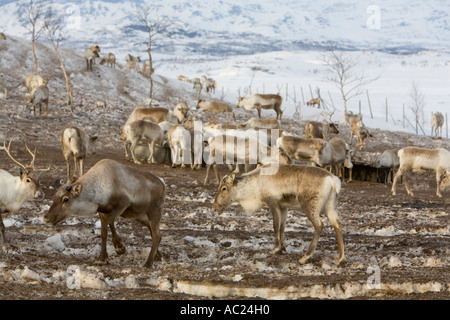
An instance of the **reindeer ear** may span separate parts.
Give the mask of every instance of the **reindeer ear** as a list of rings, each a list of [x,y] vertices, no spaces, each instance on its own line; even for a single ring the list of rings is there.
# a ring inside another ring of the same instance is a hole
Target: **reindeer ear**
[[[222,182],[225,183],[232,184],[234,182],[235,178],[235,174],[233,174],[229,176],[227,175],[223,177]]]
[[[82,187],[79,183],[78,185],[73,186],[72,191],[71,191],[73,195],[78,196],[80,193],[82,189]]]

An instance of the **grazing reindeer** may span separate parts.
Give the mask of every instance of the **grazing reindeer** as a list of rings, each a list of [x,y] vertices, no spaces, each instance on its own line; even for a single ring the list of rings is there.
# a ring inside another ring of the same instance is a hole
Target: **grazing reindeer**
[[[106,62],[106,65],[112,68],[113,66],[115,69],[116,62],[116,58],[114,54],[112,53],[108,53],[106,57],[101,59],[100,64],[101,65],[105,64]]]
[[[433,113],[431,121],[432,127],[432,136],[433,134],[436,138],[441,137],[442,137],[442,129],[444,122],[444,116],[439,112],[435,112],[437,113]]]
[[[95,154],[95,143],[98,137],[96,136],[91,137],[83,130],[73,126],[71,126],[64,129],[61,135],[61,141],[63,154],[65,158],[66,162],[67,174],[67,182],[71,182],[71,175],[70,171],[69,158],[73,156],[74,168],[74,180],[78,172],[78,177],[82,176],[84,172],[84,160],[87,155]]]
[[[47,85],[50,78],[50,76],[48,76],[45,78],[39,75],[29,74],[28,74],[25,79],[25,83],[27,91],[27,93],[29,93],[40,86],[45,85]]]
[[[221,212],[233,202],[239,202],[246,211],[253,212],[264,206],[268,206],[272,214],[275,237],[275,244],[272,254],[279,253],[285,250],[284,233],[288,208],[297,208],[302,210],[314,226],[314,235],[306,254],[299,260],[299,264],[305,264],[314,252],[324,225],[320,217],[320,213],[326,213],[328,218],[336,233],[339,253],[337,264],[341,266],[345,261],[342,228],[338,218],[337,205],[337,200],[341,187],[340,180],[327,171],[316,167],[293,165],[280,165],[276,174],[268,175],[261,174],[262,167],[255,170],[238,178],[233,175],[224,177],[221,181],[213,206],[214,212]]]
[[[191,164],[191,168],[194,169],[194,164],[192,152],[191,133],[182,125],[179,124],[171,127],[168,133],[168,138],[171,151],[172,163],[172,167],[174,168],[181,163],[181,169],[185,168],[187,163]],[[189,162],[188,163],[186,157],[188,156]]]
[[[36,153],[36,149],[33,154],[26,144],[25,144],[27,151],[31,154],[32,158],[30,165],[26,166],[19,162],[11,155],[10,150],[11,144],[14,139],[11,139],[7,148],[4,140],[3,148],[11,159],[20,166],[19,176],[12,176],[9,172],[0,169],[0,230],[2,241],[2,249],[6,252],[9,248],[5,236],[5,227],[2,218],[2,213],[16,213],[22,206],[25,202],[32,199],[36,199],[40,200],[44,198],[44,193],[40,186],[39,179],[42,172],[50,170],[50,166],[48,169],[36,169],[34,165]]]
[[[279,119],[281,121],[283,111],[281,110],[282,98],[279,94],[254,94],[250,96],[242,98],[240,96],[237,108],[242,107],[246,110],[249,111],[255,108],[257,109],[259,118],[261,118],[261,109],[272,109],[277,113],[276,119]]]
[[[52,205],[44,217],[44,222],[54,225],[72,216],[93,216],[99,213],[101,224],[101,252],[96,264],[106,264],[108,255],[106,245],[108,230],[109,225],[112,235],[112,240],[117,254],[124,254],[126,249],[120,236],[116,232],[114,223],[118,217],[129,218],[134,218],[150,230],[152,241],[152,247],[144,266],[150,269],[158,253],[158,247],[161,240],[160,229],[160,223],[165,197],[165,185],[158,177],[148,172],[141,171],[133,167],[124,165],[110,159],[103,159],[98,162],[84,175],[75,182],[60,187],[55,194]]]
[[[409,171],[418,172],[435,172],[436,176],[437,187],[436,194],[438,197],[442,197],[441,191],[443,191],[450,187],[450,151],[442,148],[437,149],[433,149],[414,147],[406,147],[399,150],[398,155],[400,165],[398,170],[394,177],[394,181],[391,189],[392,195],[396,195],[396,189],[397,181],[400,176],[404,176],[404,181],[407,192],[410,196],[414,195],[409,186],[407,180],[407,174]]]
[[[143,163],[137,159],[135,153],[135,149],[137,145],[140,141],[148,143],[149,151],[149,156],[147,160],[148,163],[157,163],[154,157],[155,147],[162,144],[164,137],[163,133],[160,126],[152,121],[148,120],[137,120],[130,123],[124,127],[121,133],[121,140],[125,141],[125,147],[126,157],[128,160],[132,159],[134,163],[139,164]]]
[[[315,143],[316,153],[316,157],[315,162],[323,168],[330,166],[330,172],[341,178],[344,180],[345,169],[343,170],[344,167],[349,169],[350,173],[347,182],[352,181],[352,171],[353,165],[351,159],[350,146],[346,144],[344,140],[338,137],[335,137],[330,140],[326,142],[320,143]]]
[[[386,178],[386,181],[392,182],[395,171],[396,170],[398,170],[400,163],[399,164],[398,154],[399,148],[396,148],[392,149],[388,149],[384,151],[378,157],[375,164],[376,168],[390,168],[388,175]]]
[[[49,90],[47,86],[46,85],[42,85],[32,90],[30,94],[28,96],[28,102],[27,106],[34,111],[33,112],[34,117],[36,114],[36,106],[39,105],[39,109],[41,115],[42,112],[42,105],[43,103],[45,107],[45,111],[44,116],[47,116],[48,111],[49,95]]]

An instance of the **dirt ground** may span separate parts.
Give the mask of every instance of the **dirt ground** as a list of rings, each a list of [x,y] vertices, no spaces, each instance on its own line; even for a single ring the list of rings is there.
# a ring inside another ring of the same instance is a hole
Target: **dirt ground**
[[[301,213],[289,210],[286,234],[287,252],[281,255],[270,255],[273,242],[272,219],[266,208],[253,214],[245,213],[239,205],[232,206],[222,214],[216,214],[211,209],[217,186],[214,179],[208,187],[203,185],[205,167],[198,171],[184,170],[165,164],[128,164],[153,173],[163,178],[167,186],[166,208],[161,223],[162,241],[160,247],[163,260],[155,262],[152,271],[142,267],[151,244],[149,231],[133,220],[120,220],[117,227],[127,246],[127,254],[118,256],[109,244],[109,264],[105,266],[92,265],[99,251],[100,237],[96,218],[72,218],[53,229],[44,225],[40,219],[52,203],[53,194],[65,175],[65,163],[58,140],[63,127],[74,120],[67,116],[32,117],[28,116],[17,118],[10,114],[3,118],[2,130],[9,121],[15,128],[8,131],[8,138],[16,134],[38,148],[36,163],[38,167],[52,166],[52,170],[42,175],[41,182],[46,196],[42,202],[29,202],[16,214],[10,217],[14,223],[6,228],[7,239],[14,248],[8,252],[0,252],[0,299],[256,299],[290,299],[307,298],[330,299],[446,299],[450,298],[449,271],[449,214],[450,202],[448,190],[442,198],[435,197],[434,174],[415,174],[411,180],[416,196],[408,197],[403,185],[399,186],[398,197],[390,196],[390,184],[356,181],[344,183],[339,198],[339,211],[343,224],[345,247],[348,263],[342,267],[334,266],[337,259],[337,246],[334,233],[327,221],[314,256],[308,264],[302,266],[297,263],[312,237],[312,225]],[[87,158],[86,165],[87,170],[100,159],[109,158],[125,163],[123,148],[116,133],[110,132],[111,136],[98,145],[96,154]],[[27,162],[30,158],[19,139],[13,145],[14,153],[20,161]],[[17,173],[17,168],[4,152],[0,152],[2,168]],[[46,240],[53,235],[60,235],[63,247],[58,249]],[[69,278],[77,273],[80,277],[76,288],[70,287]]]

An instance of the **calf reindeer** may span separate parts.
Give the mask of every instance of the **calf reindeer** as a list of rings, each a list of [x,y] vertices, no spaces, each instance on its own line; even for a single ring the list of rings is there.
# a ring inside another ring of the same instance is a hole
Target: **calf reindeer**
[[[267,205],[272,213],[275,238],[275,246],[271,253],[280,253],[285,250],[284,233],[288,208],[294,208],[301,209],[312,223],[314,228],[314,236],[306,253],[299,261],[300,265],[306,263],[314,252],[324,225],[320,217],[320,213],[326,213],[330,222],[336,232],[339,254],[337,264],[341,266],[345,261],[342,228],[338,218],[337,201],[341,186],[340,180],[326,170],[316,167],[293,165],[280,165],[276,174],[270,175],[261,174],[262,167],[238,178],[233,175],[224,177],[221,181],[213,206],[214,212],[221,212],[233,202],[239,202],[246,211],[253,212]]]
[[[95,142],[98,137],[96,136],[91,137],[83,130],[73,126],[70,126],[63,130],[61,137],[62,150],[66,161],[67,173],[67,182],[70,182],[72,180],[70,171],[69,158],[73,156],[74,168],[74,173],[73,178],[77,177],[77,172],[79,177],[83,176],[84,170],[84,160],[87,155],[95,154]]]

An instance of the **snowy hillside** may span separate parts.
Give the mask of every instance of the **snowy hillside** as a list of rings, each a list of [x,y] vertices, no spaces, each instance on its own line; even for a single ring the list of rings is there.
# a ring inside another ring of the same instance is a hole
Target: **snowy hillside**
[[[215,79],[219,90],[209,98],[222,99],[236,106],[239,92],[251,85],[252,92],[281,93],[284,99],[283,108],[286,116],[293,117],[296,104],[302,103],[302,120],[318,119],[322,111],[304,106],[318,88],[329,107],[328,111],[336,111],[332,118],[339,122],[344,110],[341,98],[335,85],[322,81],[325,76],[324,59],[327,53],[323,49],[332,41],[342,48],[354,48],[347,54],[359,60],[361,69],[369,76],[380,78],[366,87],[367,93],[357,97],[349,102],[349,111],[358,112],[360,102],[366,125],[375,128],[415,132],[410,95],[412,84],[416,82],[424,95],[425,105],[421,121],[425,134],[430,134],[430,116],[434,111],[449,112],[450,54],[448,50],[450,43],[448,16],[450,10],[448,2],[435,0],[430,2],[412,1],[379,1],[379,28],[370,28],[374,12],[369,10],[370,3],[363,1],[330,2],[326,1],[280,1],[275,7],[272,1],[248,1],[244,3],[236,0],[213,2],[197,1],[183,2],[172,0],[154,0],[153,4],[157,15],[174,19],[176,23],[170,35],[154,40],[153,55],[156,76],[171,80],[176,99],[178,87],[193,93],[191,85],[177,81],[177,76],[199,77],[204,74]],[[51,3],[68,14],[66,24],[69,38],[60,45],[81,55],[86,46],[97,42],[104,53],[113,52],[122,64],[126,53],[146,57],[146,33],[139,30],[132,18],[135,7],[144,1],[58,1]],[[16,11],[18,6],[16,1],[1,1],[0,31],[29,40],[29,34],[20,24]],[[133,91],[129,94],[139,102],[146,96],[146,84],[137,84],[143,89]],[[22,58],[28,73],[33,71],[31,57]],[[84,68],[83,61],[80,57],[77,68]],[[105,95],[110,97],[118,94],[113,91]],[[409,122],[403,122],[403,111]],[[0,71],[3,75],[5,66],[1,64]],[[45,36],[38,40],[45,43]],[[129,92],[121,87],[120,92]],[[193,99],[190,106],[195,106]]]
[[[412,52],[422,48],[431,49],[448,48],[450,43],[450,3],[444,0],[422,1],[377,1],[374,7],[372,2],[355,0],[347,1],[294,1],[286,0],[275,3],[270,0],[255,0],[242,2],[237,0],[217,1],[199,1],[155,0],[150,2],[154,7],[155,16],[163,16],[173,20],[175,24],[171,34],[155,42],[154,51],[171,55],[195,54],[219,56],[227,56],[237,54],[250,54],[280,50],[323,49],[332,42],[341,47],[348,48],[386,50],[392,52]],[[51,1],[52,5],[67,14],[68,43],[71,48],[81,48],[87,43],[102,42],[104,47],[113,47],[118,51],[126,50],[140,52],[145,52],[146,32],[140,32],[132,16],[136,7],[149,1],[78,1]],[[17,17],[18,1],[1,1],[2,7],[0,11],[0,30],[18,36],[23,36],[27,33],[20,24]]]

